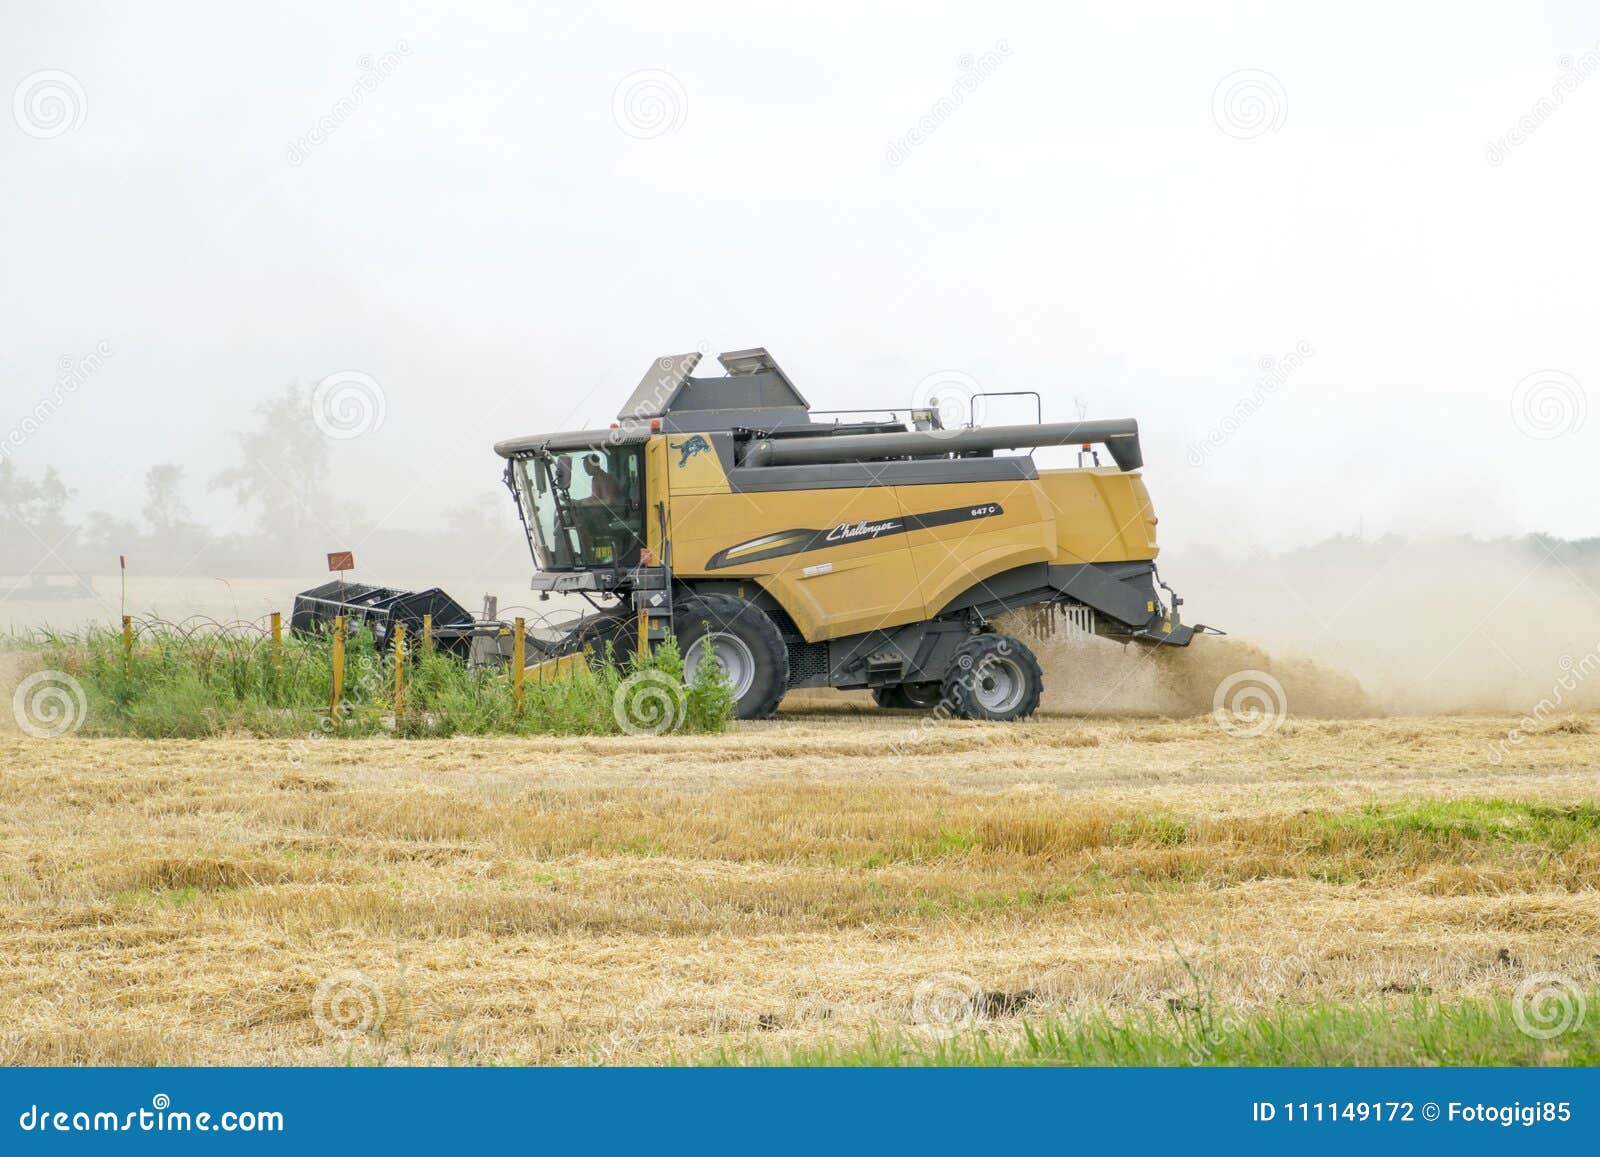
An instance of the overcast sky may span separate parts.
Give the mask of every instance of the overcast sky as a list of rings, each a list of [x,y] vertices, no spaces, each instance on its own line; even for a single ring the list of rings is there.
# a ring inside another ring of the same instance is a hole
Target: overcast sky
[[[1358,531],[1598,534],[1600,229],[1600,7],[1574,3],[1245,5],[781,4],[39,4],[1,2],[0,79],[12,103],[0,126],[0,441],[51,391],[64,366],[109,350],[10,456],[27,473],[58,465],[78,491],[77,508],[137,514],[137,478],[155,461],[186,465],[193,508],[221,525],[230,500],[206,489],[255,403],[339,373],[382,403],[332,446],[336,478],[394,524],[424,525],[452,505],[505,502],[491,443],[509,435],[609,422],[654,355],[766,345],[817,407],[910,403],[931,375],[1045,394],[1046,419],[1137,416],[1144,430],[1147,472],[1167,542],[1282,547]]]

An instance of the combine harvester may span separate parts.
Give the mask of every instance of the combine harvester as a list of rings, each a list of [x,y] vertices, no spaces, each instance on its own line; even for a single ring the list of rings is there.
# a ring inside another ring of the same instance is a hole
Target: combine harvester
[[[1122,640],[1158,646],[1185,646],[1205,627],[1180,624],[1177,599],[1156,574],[1156,521],[1142,477],[1137,422],[1122,420],[947,429],[936,410],[912,410],[907,420],[846,420],[816,413],[766,351],[760,348],[720,355],[724,376],[694,377],[698,352],[656,361],[610,429],[523,437],[498,443],[538,570],[534,590],[585,596],[597,610],[574,630],[555,666],[610,643],[619,656],[674,635],[691,671],[709,655],[726,671],[742,718],[770,717],[789,688],[868,688],[883,707],[944,707],[964,719],[1013,720],[1033,713],[1043,691],[1040,665],[1022,641],[996,632],[994,618],[1023,607],[1065,611],[1078,626]],[[1040,471],[1029,453],[1001,455],[997,451],[1103,445],[1115,465]]]
[[[790,688],[869,689],[882,707],[936,708],[970,720],[1015,720],[1031,715],[1040,702],[1043,674],[1029,647],[992,626],[1003,613],[1032,607],[1035,627],[1050,630],[1063,615],[1081,630],[1150,646],[1186,646],[1207,627],[1179,622],[1180,599],[1158,578],[1154,514],[1142,477],[1137,424],[1133,419],[946,429],[937,410],[846,412],[864,421],[814,411],[764,348],[720,354],[724,376],[694,377],[698,352],[658,359],[609,429],[519,437],[497,444],[537,567],[533,590],[584,597],[595,610],[557,640],[528,639],[538,678],[565,675],[608,647],[619,660],[675,635],[690,672],[709,656],[725,670],[741,718],[768,718]],[[313,627],[342,612],[362,622],[434,603],[460,606],[437,590],[414,595],[378,587],[341,599],[330,585],[301,595],[294,622]],[[997,454],[1046,446],[1104,447],[1114,464],[1040,471],[1029,454]],[[461,636],[509,635],[507,624],[467,620],[455,627]]]

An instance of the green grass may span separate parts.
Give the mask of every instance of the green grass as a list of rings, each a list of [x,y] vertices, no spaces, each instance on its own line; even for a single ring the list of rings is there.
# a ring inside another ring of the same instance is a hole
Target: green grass
[[[112,902],[116,904],[157,906],[162,907],[178,907],[193,901],[198,894],[197,889],[191,886],[186,887],[154,890],[149,888],[139,888],[117,892],[112,897]]]
[[[1159,861],[1160,876],[1147,881],[1151,889],[1208,877],[1231,883],[1230,864],[1250,873],[1261,870],[1263,854],[1294,863],[1306,876],[1334,885],[1360,885],[1396,868],[1419,863],[1510,867],[1562,863],[1581,874],[1584,858],[1600,851],[1600,806],[1593,801],[1562,804],[1506,799],[1477,800],[1408,800],[1369,805],[1352,811],[1307,810],[1288,815],[1179,817],[1160,811],[1110,817],[1096,830],[1076,830],[1068,818],[1052,815],[983,819],[898,839],[859,857],[838,849],[830,854],[835,866],[874,870],[1003,855],[1071,855],[1076,851],[1112,853],[1121,850],[1170,849],[1174,854]]]
[[[1140,815],[1129,820],[1122,821],[1115,825],[1112,834],[1112,843],[1120,845],[1139,843],[1148,843],[1163,846],[1177,846],[1188,841],[1190,832],[1184,823],[1170,816],[1157,813],[1146,815]]]
[[[1327,815],[1318,818],[1325,844],[1352,837],[1373,848],[1395,848],[1419,837],[1441,845],[1466,841],[1539,845],[1562,851],[1600,836],[1600,806],[1589,804],[1546,804],[1505,800],[1438,800],[1396,804],[1370,805],[1357,814]]]
[[[630,678],[656,679],[676,701],[667,705],[668,729],[704,733],[724,731],[732,717],[731,693],[716,665],[703,663],[688,686],[683,685],[683,662],[671,639],[646,659],[621,668],[609,655],[593,660],[590,670],[556,680],[527,679],[520,708],[506,673],[473,670],[446,652],[407,651],[402,714],[395,720],[393,655],[379,652],[369,631],[357,630],[346,639],[344,684],[338,721],[332,718],[332,642],[328,636],[287,637],[276,652],[267,636],[240,632],[187,635],[169,628],[142,628],[130,655],[118,630],[93,629],[77,634],[44,633],[36,638],[38,668],[65,672],[80,683],[87,699],[84,733],[152,738],[199,738],[235,734],[271,737],[399,735],[405,737],[507,734],[610,735],[622,733]]]
[[[1024,1020],[1016,1027],[981,1021],[944,1039],[926,1031],[873,1029],[859,1040],[784,1051],[753,1044],[721,1050],[708,1063],[853,1066],[1136,1065],[1153,1066],[1260,1065],[1600,1065],[1600,989],[1587,994],[1587,1017],[1559,1035],[1546,1040],[1526,1034],[1517,1024],[1511,999],[1436,1001],[1419,995],[1367,1006],[1320,1004],[1229,1015],[1205,1005],[1178,1004],[1165,1014]]]

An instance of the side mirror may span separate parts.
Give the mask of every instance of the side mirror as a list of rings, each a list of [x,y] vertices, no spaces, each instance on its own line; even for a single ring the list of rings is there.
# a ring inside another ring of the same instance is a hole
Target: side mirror
[[[570,458],[563,456],[555,459],[555,486],[564,491],[570,490],[572,479],[572,462]]]

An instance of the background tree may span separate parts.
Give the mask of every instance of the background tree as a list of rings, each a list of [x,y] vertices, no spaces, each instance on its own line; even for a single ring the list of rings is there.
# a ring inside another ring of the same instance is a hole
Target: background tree
[[[57,572],[68,568],[68,562],[78,548],[78,529],[67,520],[66,508],[73,492],[68,488],[55,468],[47,468],[38,482],[23,475],[8,458],[0,463],[0,570],[15,573],[34,571]]]
[[[327,440],[313,423],[308,393],[300,387],[290,386],[279,396],[255,407],[256,429],[236,435],[239,449],[237,463],[217,475],[213,484],[232,491],[240,505],[254,512],[257,529],[274,542],[301,543],[327,528],[335,516],[326,488],[329,469]]]
[[[189,524],[189,513],[180,492],[184,469],[174,464],[167,463],[153,466],[145,474],[145,500],[142,513],[153,534],[159,537],[169,537]]]

